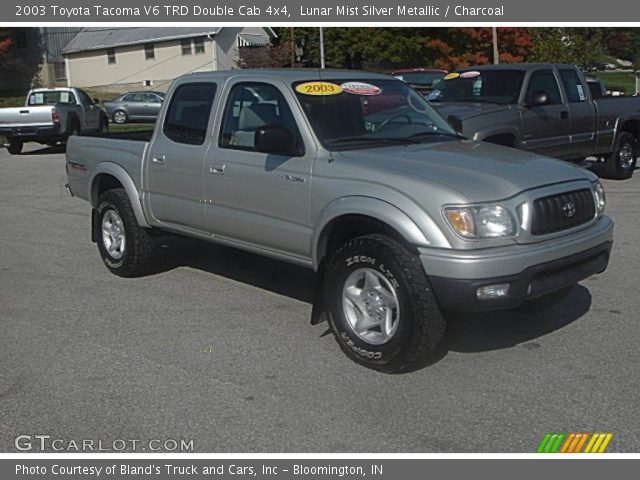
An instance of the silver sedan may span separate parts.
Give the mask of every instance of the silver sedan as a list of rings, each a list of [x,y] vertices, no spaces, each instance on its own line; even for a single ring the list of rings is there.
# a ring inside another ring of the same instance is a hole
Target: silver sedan
[[[161,92],[151,91],[139,91],[127,93],[113,100],[103,102],[103,104],[111,121],[117,124],[122,124],[134,121],[155,121],[162,105],[165,94]]]

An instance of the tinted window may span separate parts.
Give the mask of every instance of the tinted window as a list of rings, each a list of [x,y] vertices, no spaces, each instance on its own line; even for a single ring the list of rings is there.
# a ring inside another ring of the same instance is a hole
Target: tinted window
[[[558,104],[562,103],[562,99],[557,81],[552,71],[550,70],[540,70],[535,72],[531,75],[527,91],[526,100],[527,103],[533,103],[533,98],[536,93],[545,92],[549,98],[548,104]]]
[[[176,142],[194,145],[200,145],[204,143],[212,105],[216,89],[216,85],[212,83],[195,83],[179,86],[174,92],[169,105],[164,124],[163,131],[168,138]]]
[[[256,129],[266,125],[279,125],[284,127],[294,134],[300,147],[302,143],[292,112],[280,91],[273,85],[258,83],[245,83],[234,86],[230,93],[224,115],[220,139],[220,146],[224,148],[230,148],[246,150],[254,150],[254,136]]]
[[[454,72],[438,83],[428,98],[431,102],[464,102],[510,104],[517,104],[526,72],[518,70],[470,70],[468,71]]]
[[[78,90],[78,95],[79,93],[81,103],[86,105],[90,105],[94,103],[92,99],[83,91],[82,90]]]
[[[561,69],[560,72],[561,79],[569,102],[571,103],[582,102],[586,101],[586,97],[583,85],[576,71],[572,69]]]

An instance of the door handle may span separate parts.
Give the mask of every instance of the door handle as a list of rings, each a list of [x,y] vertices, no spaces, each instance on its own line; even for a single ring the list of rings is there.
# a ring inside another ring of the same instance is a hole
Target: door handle
[[[209,170],[211,174],[220,175],[224,174],[226,166],[227,165],[223,164],[221,165],[215,165],[211,166]]]
[[[153,162],[159,164],[164,164],[165,162],[165,155],[160,155],[162,156],[154,156],[152,159]]]
[[[569,117],[569,115],[567,111],[562,111],[560,114],[560,118],[563,119],[568,119]]]

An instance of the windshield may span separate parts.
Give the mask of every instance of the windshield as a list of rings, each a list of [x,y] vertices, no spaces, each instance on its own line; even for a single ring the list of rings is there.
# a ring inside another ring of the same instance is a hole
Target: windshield
[[[76,103],[73,93],[69,91],[42,91],[38,92],[32,92],[28,99],[28,105],[52,105],[67,104],[72,105]]]
[[[394,74],[395,77],[409,84],[414,86],[425,87],[434,87],[445,75],[445,73],[439,72],[401,72],[403,73]]]
[[[524,78],[525,72],[516,70],[488,70],[476,71],[471,70],[467,71],[454,72],[445,76],[443,81],[438,84],[428,97],[430,102],[471,102],[482,103],[513,104],[517,103]]]
[[[401,144],[418,143],[459,137],[446,122],[428,103],[425,98],[413,90],[405,83],[398,80],[351,80],[337,80],[298,82],[293,85],[296,95],[318,138],[325,147],[332,149],[345,149],[384,144]]]

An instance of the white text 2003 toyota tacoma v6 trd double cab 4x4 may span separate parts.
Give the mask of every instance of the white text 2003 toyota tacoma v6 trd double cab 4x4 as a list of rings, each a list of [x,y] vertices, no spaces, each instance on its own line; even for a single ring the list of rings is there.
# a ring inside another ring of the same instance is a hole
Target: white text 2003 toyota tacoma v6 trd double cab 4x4
[[[605,195],[596,175],[572,165],[532,153],[463,139],[434,111],[424,98],[403,82],[388,76],[360,72],[303,69],[283,71],[255,70],[189,74],[174,81],[153,133],[122,137],[104,135],[71,138],[67,152],[68,181],[71,194],[91,202],[93,238],[108,269],[120,276],[142,276],[154,262],[154,237],[161,231],[191,236],[315,268],[319,281],[313,319],[327,318],[338,344],[349,357],[368,367],[389,372],[407,371],[419,365],[439,343],[446,327],[442,311],[472,311],[513,308],[533,299],[561,292],[579,281],[606,269],[612,244],[613,221],[604,214]]]

